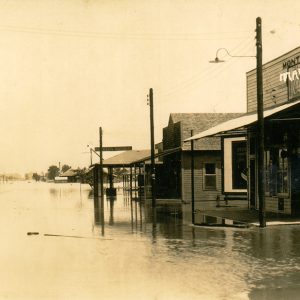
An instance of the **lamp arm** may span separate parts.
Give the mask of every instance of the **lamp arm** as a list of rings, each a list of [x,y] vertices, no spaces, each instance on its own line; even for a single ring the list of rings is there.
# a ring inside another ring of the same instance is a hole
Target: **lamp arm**
[[[219,51],[224,50],[227,54],[228,56],[233,57],[257,57],[255,56],[245,56],[231,55],[227,49],[225,48],[219,48],[218,50],[217,48],[216,54],[216,58],[218,58],[218,55]]]
[[[95,153],[99,158],[100,156],[95,150],[88,146],[90,150],[91,151]]]

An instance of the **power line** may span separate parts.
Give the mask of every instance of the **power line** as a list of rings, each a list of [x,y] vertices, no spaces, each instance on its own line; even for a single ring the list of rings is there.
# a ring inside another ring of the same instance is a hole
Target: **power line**
[[[107,32],[77,31],[71,30],[51,29],[35,27],[15,26],[8,26],[0,25],[0,31],[4,31],[21,33],[25,33],[43,35],[65,36],[72,37],[98,38],[107,39],[126,39],[149,40],[236,40],[248,38],[244,36],[234,36],[234,35],[247,32],[249,31],[223,32],[213,32],[191,33],[129,33]],[[233,34],[233,36],[226,36],[226,34]],[[218,37],[214,37],[211,35],[216,35],[217,33]],[[224,37],[220,37],[221,34]]]
[[[234,60],[229,59],[227,64],[220,66],[214,66],[213,68],[208,66],[197,73],[188,79],[184,81],[167,91],[167,92],[163,93],[163,96],[169,96],[179,90],[188,88],[190,86],[204,79],[200,84],[202,84],[208,80],[209,80],[217,75],[219,75],[225,71],[223,70],[225,70],[231,67],[231,65],[235,63]],[[252,49],[252,41],[250,45],[250,42],[248,38],[248,42],[247,44],[242,46],[242,43],[239,44],[230,51],[234,52],[237,51],[240,53],[244,53],[241,51],[244,51],[251,47]]]

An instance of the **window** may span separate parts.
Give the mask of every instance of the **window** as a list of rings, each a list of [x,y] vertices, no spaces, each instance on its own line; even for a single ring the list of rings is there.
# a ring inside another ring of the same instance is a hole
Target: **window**
[[[266,192],[273,196],[279,194],[277,193],[284,194],[289,194],[288,171],[288,160],[287,149],[283,148],[274,148],[265,152],[265,175]]]
[[[216,165],[213,163],[205,163],[204,166],[204,189],[207,190],[216,190]]]
[[[264,155],[265,163],[264,161],[265,171],[265,192],[267,193],[271,193],[272,188],[270,188],[271,184],[271,168],[270,151],[268,150],[266,151],[265,152],[265,157]]]
[[[277,185],[277,189],[278,193],[288,193],[288,165],[287,150],[285,149],[280,149],[278,155],[279,153],[278,163],[279,161],[278,167],[277,180],[278,184]]]
[[[241,189],[239,190],[246,189],[247,189],[247,171],[246,150],[246,141],[233,141],[232,144],[232,188],[236,190]]]

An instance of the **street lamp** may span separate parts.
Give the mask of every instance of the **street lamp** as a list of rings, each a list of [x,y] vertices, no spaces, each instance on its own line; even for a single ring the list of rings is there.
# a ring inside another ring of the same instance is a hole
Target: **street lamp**
[[[208,61],[211,63],[215,63],[226,62],[218,58],[219,51],[224,50],[228,56],[233,57],[256,57],[257,96],[257,115],[258,125],[257,136],[258,144],[257,142],[258,174],[259,178],[258,183],[259,209],[259,219],[260,227],[266,227],[265,206],[265,185],[264,162],[264,127],[263,104],[263,81],[262,58],[262,45],[261,22],[261,18],[257,16],[256,21],[256,56],[241,56],[231,55],[226,48],[219,48],[216,53],[216,58],[212,61]]]
[[[221,63],[226,61],[224,60],[219,59],[218,55],[221,50],[225,51],[228,56],[233,57],[239,57],[241,58],[246,57],[244,58],[251,57],[257,57],[255,56],[243,56],[235,55],[231,55],[227,49],[225,48],[219,48],[218,50],[217,48],[216,55],[216,56],[214,60],[210,60],[209,63]]]

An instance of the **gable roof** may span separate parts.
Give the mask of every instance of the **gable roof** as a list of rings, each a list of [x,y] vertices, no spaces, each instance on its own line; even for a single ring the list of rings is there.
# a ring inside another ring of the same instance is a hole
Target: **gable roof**
[[[181,122],[184,127],[189,127],[190,129],[194,129],[194,131],[201,132],[226,121],[236,118],[240,116],[244,115],[244,113],[171,113],[170,115],[170,119],[174,123]]]
[[[194,135],[198,134],[226,121],[237,118],[245,114],[243,113],[171,113],[169,119],[169,124],[181,122],[181,129],[182,133],[181,142],[189,138],[192,130]],[[195,150],[221,150],[221,145],[220,138],[216,137],[211,137],[207,138],[204,138],[194,143]],[[186,143],[183,143],[182,148],[184,150],[190,150],[190,145]]]
[[[61,177],[72,177],[78,175],[78,172],[75,170],[71,168],[59,175]]]

